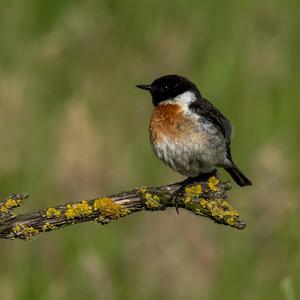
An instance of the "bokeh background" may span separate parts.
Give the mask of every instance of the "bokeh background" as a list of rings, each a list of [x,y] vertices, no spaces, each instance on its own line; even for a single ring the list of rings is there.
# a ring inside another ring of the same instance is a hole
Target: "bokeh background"
[[[40,236],[29,242],[0,240],[0,300],[114,299],[282,299],[291,300],[300,298],[299,171],[299,124],[300,32],[299,1],[262,1],[172,0],[132,1],[114,0],[4,1],[0,2],[0,176],[1,198],[17,191],[30,193],[31,197],[21,212],[55,205],[64,201],[86,199],[147,185],[165,184],[182,179],[154,157],[148,139],[148,125],[152,108],[150,97],[133,86],[139,83],[148,83],[160,75],[171,73],[183,74],[193,80],[204,94],[229,117],[234,126],[233,154],[237,163],[255,183],[251,188],[234,187],[230,194],[233,203],[247,220],[248,228],[242,232],[214,224],[210,221],[181,211],[180,216],[172,209],[159,213],[140,213],[102,227],[95,223],[84,224]]]

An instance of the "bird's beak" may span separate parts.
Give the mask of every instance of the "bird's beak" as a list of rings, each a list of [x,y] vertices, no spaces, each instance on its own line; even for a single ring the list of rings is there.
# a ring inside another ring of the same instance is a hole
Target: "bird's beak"
[[[136,85],[136,87],[141,89],[150,91],[151,89],[151,85],[150,85],[138,84],[140,85]]]

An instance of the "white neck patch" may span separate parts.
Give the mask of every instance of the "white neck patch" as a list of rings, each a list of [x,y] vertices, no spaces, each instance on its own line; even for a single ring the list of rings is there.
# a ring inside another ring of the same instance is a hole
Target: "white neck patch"
[[[178,102],[181,104],[190,104],[190,103],[195,101],[197,98],[194,92],[190,91],[187,91],[177,96],[173,99],[173,101]]]
[[[191,91],[186,91],[173,98],[168,100],[164,100],[163,102],[159,103],[159,105],[176,104],[180,105],[184,110],[188,110],[189,104],[197,100],[197,97],[195,93]]]

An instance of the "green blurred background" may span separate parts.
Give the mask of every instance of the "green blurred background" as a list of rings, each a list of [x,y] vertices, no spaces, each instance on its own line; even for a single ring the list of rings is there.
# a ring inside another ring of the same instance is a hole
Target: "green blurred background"
[[[0,300],[25,299],[209,299],[300,299],[299,174],[299,102],[300,32],[299,1],[242,1],[192,0],[179,1],[65,0],[56,1],[44,0],[8,1],[0,0],[0,172],[1,194],[3,198],[15,191],[31,193],[31,197],[21,212],[55,205],[68,200],[86,199],[147,185],[166,184],[183,178],[167,168],[153,155],[148,139],[148,125],[152,107],[150,97],[133,86],[138,83],[148,83],[160,75],[174,73],[190,77],[199,87],[203,94],[221,109],[234,125],[233,154],[237,163],[255,183],[251,188],[234,187],[230,194],[233,203],[248,223],[247,229],[241,232],[214,224],[210,221],[181,211],[180,216],[172,209],[159,213],[140,213],[102,227],[95,223],[83,224],[40,236],[29,242],[0,240]]]

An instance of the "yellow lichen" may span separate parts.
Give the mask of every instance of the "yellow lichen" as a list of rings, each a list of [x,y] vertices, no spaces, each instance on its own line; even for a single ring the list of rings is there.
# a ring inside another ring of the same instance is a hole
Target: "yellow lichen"
[[[0,206],[0,212],[3,213],[8,213],[12,208],[20,206],[22,204],[22,200],[20,199],[18,199],[8,198],[3,205]]]
[[[4,204],[7,209],[12,209],[10,208],[16,207],[20,205],[21,205],[22,201],[22,200],[19,199],[17,200],[10,198],[6,200],[5,204]]]
[[[6,205],[1,205],[0,208],[0,212],[3,213],[7,213],[10,211],[4,206]]]
[[[217,206],[213,206],[211,210],[212,216],[215,216],[219,218],[219,219],[223,219],[224,218],[223,209]]]
[[[103,224],[105,223],[109,223],[104,221],[107,220],[109,221],[109,219],[105,219],[104,217],[100,215],[99,217],[95,218],[95,222],[96,221]]]
[[[202,192],[202,188],[201,184],[198,184],[194,185],[185,187],[185,203],[187,203],[187,204],[191,202],[191,198],[194,197],[198,197],[200,196]]]
[[[98,218],[99,223],[105,219],[117,219],[130,213],[130,210],[120,204],[115,202],[110,198],[101,198],[94,200],[93,207],[95,211],[99,211],[100,215]]]
[[[42,231],[48,231],[57,229],[58,228],[54,225],[48,222],[46,222],[42,227]]]
[[[185,193],[190,194],[192,194],[198,196],[200,195],[202,191],[202,187],[201,184],[198,184],[194,185],[185,187]]]
[[[208,183],[209,188],[213,191],[217,191],[219,190],[218,186],[219,182],[219,179],[215,176],[213,176],[209,178]]]
[[[52,216],[59,217],[61,216],[61,211],[55,208],[48,208],[46,212],[46,217],[49,218],[54,217]]]
[[[140,190],[141,193],[146,193],[147,189],[146,187],[141,187]]]
[[[76,218],[90,215],[93,211],[93,207],[90,205],[89,204],[87,200],[84,200],[79,203],[69,204],[67,206],[67,210],[65,211],[65,215],[67,219],[72,219]]]
[[[12,230],[13,233],[17,233],[21,231],[21,225],[17,225],[13,227]]]
[[[212,217],[218,222],[224,223],[233,226],[237,220],[239,215],[236,210],[233,209],[228,202],[228,201],[221,199],[211,200],[201,199],[199,203],[201,208],[196,208],[195,211],[198,215],[201,210],[202,215],[203,214],[208,215]]]
[[[200,200],[200,204],[203,208],[204,207],[206,206],[208,201],[203,198]]]
[[[230,218],[226,218],[228,219],[226,220],[228,224],[232,226],[233,225],[235,224],[235,219],[231,217]]]
[[[65,213],[66,218],[69,219],[74,219],[76,216],[76,214],[74,210],[70,204],[69,206],[68,204],[67,209]]]
[[[191,201],[191,197],[188,195],[186,195],[184,200],[186,204],[190,203]]]
[[[39,233],[39,231],[33,227],[32,226],[28,226],[21,224],[13,227],[10,236],[11,238],[18,237],[27,240],[31,239],[31,238]]]
[[[155,195],[152,195],[151,193],[147,193],[144,195],[145,201],[146,199],[145,203],[146,207],[151,210],[152,209],[156,209],[160,206],[160,202],[158,201],[160,200],[159,196]]]

